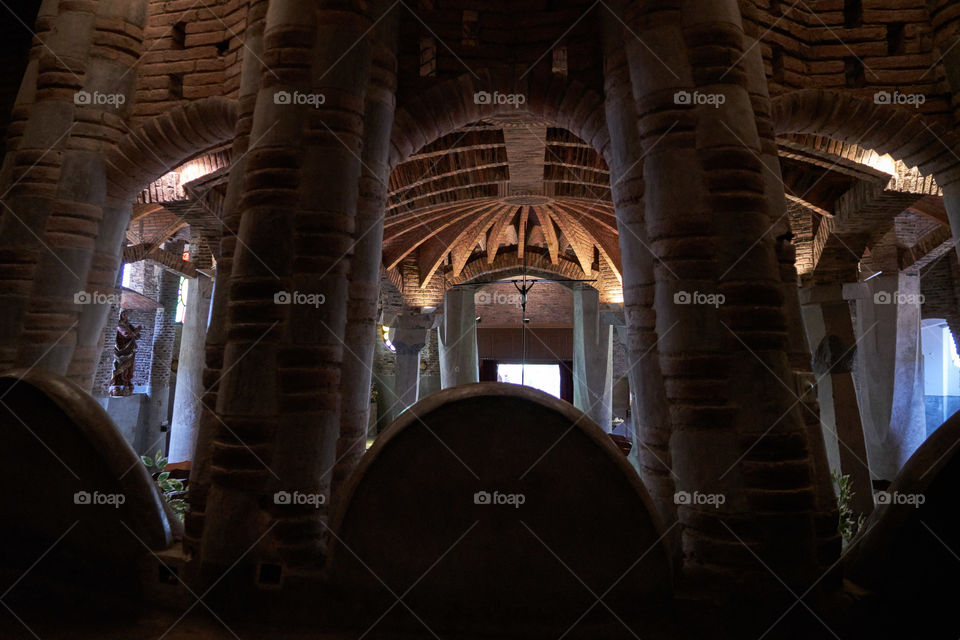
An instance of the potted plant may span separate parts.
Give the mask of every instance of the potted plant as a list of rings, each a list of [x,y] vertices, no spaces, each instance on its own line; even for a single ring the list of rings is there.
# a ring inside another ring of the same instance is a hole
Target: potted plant
[[[188,507],[186,499],[188,489],[182,481],[171,477],[169,472],[164,470],[167,464],[167,459],[163,456],[162,451],[158,451],[153,459],[147,456],[141,456],[141,460],[150,472],[154,480],[158,486],[164,498],[176,514],[183,520]]]

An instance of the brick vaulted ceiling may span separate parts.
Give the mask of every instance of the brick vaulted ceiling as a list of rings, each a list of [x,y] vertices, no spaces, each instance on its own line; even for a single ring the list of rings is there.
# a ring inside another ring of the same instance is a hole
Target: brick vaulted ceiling
[[[498,255],[513,254],[521,263],[530,252],[545,254],[556,267],[563,261],[573,262],[588,276],[602,268],[610,268],[619,277],[621,267],[615,216],[610,198],[608,169],[597,152],[568,132],[534,120],[516,119],[477,122],[432,143],[393,170],[384,233],[383,267],[396,270],[404,260],[416,259],[423,287],[438,273],[457,279],[467,264],[478,259],[492,265]]]
[[[593,148],[570,132],[536,120],[521,107],[514,117],[478,121],[429,143],[394,169],[390,179],[383,252],[384,266],[409,281],[414,272],[422,289],[478,272],[478,266],[524,262],[552,263],[560,273],[574,273],[615,284],[621,267],[606,164]],[[603,95],[603,53],[599,34],[611,9],[587,0],[498,0],[477,5],[467,0],[418,0],[397,7],[399,31],[397,102],[402,107],[442,83],[493,68],[507,74],[557,74]],[[932,122],[960,118],[960,103],[950,103],[922,1],[898,11],[879,10],[878,3],[863,3],[862,25],[850,27],[837,2],[776,3],[750,0],[742,2],[745,24],[760,37],[772,97],[814,87],[839,88],[872,101],[874,91],[913,90],[928,97],[920,112]],[[779,140],[782,173],[799,272],[809,273],[831,255],[830,235],[838,235],[841,253],[853,245],[844,234],[862,236],[869,221],[869,247],[889,233],[903,207],[945,226],[937,185],[919,182],[914,170],[849,145],[811,135],[786,135]],[[229,162],[210,149],[200,155],[218,160],[198,173],[189,161],[142,193],[128,242],[153,246],[176,233],[217,257],[223,189]],[[212,21],[214,33],[189,34],[198,50],[181,52],[184,59],[209,55],[200,49],[214,41],[230,44],[216,64],[224,64],[224,76],[189,71],[183,79],[184,97],[235,96],[239,80],[240,41],[216,30],[217,21]],[[152,88],[166,81],[159,58],[168,54],[169,44],[150,42],[136,102],[136,118],[153,117],[178,104],[170,94]],[[182,12],[160,1],[151,4],[156,19],[183,19]],[[224,22],[232,25],[244,13],[233,3],[222,2]],[[844,65],[851,53],[863,57],[869,69],[854,73]],[[861,203],[882,200],[883,214],[859,215]],[[189,222],[189,229],[176,229],[177,219]],[[835,41],[842,31],[847,46]]]

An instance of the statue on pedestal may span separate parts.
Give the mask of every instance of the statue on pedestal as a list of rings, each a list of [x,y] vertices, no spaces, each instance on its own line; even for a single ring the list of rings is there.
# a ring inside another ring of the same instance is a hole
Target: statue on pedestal
[[[114,369],[110,387],[110,396],[127,396],[132,395],[134,389],[133,380],[137,348],[137,341],[140,337],[142,326],[135,326],[130,322],[127,310],[122,310],[118,321],[116,342],[114,350]]]

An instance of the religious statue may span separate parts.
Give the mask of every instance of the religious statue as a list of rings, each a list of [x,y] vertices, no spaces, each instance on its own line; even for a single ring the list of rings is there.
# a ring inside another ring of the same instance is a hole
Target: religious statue
[[[132,394],[134,389],[133,380],[137,348],[137,341],[140,337],[142,326],[135,326],[130,322],[127,310],[122,310],[118,321],[116,341],[114,352],[114,369],[110,389],[110,396],[128,396]]]

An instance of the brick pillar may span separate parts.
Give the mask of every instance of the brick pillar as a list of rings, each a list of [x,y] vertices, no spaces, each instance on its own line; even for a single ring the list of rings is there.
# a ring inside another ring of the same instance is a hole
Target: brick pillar
[[[625,332],[624,340],[628,359],[628,374],[633,405],[631,420],[635,441],[631,456],[637,460],[641,477],[664,522],[669,525],[676,521],[675,486],[671,469],[669,409],[660,366],[656,320],[654,267],[656,259],[650,244],[644,214],[643,150],[637,126],[637,114],[624,44],[624,31],[621,23],[611,16],[606,23],[606,50],[604,63],[607,124],[610,130],[610,153],[611,189],[617,220],[622,261]],[[669,537],[679,549],[679,530],[675,528]]]
[[[370,80],[367,87],[364,120],[363,167],[361,176],[350,278],[346,329],[344,337],[345,349],[341,375],[342,413],[331,492],[335,499],[339,488],[356,466],[365,450],[369,420],[371,386],[374,345],[378,339],[377,318],[384,219],[390,169],[389,162],[390,139],[396,102],[396,9],[390,8],[390,14],[379,21],[373,36],[373,61]],[[378,20],[387,9],[386,3],[377,3],[373,19]]]
[[[0,223],[0,305],[5,310],[0,325],[0,369],[10,366],[39,366],[61,374],[68,373],[87,388],[91,385],[99,353],[97,345],[109,305],[76,305],[74,295],[91,285],[103,285],[109,294],[115,277],[116,254],[105,256],[114,226],[126,226],[125,212],[105,209],[107,152],[126,132],[124,124],[133,102],[137,74],[129,72],[138,59],[146,16],[146,0],[126,2],[45,3],[38,19],[38,30],[45,46],[35,48],[27,76],[36,71],[36,86],[25,86],[15,108],[11,142],[0,179],[0,193],[10,187]]]
[[[743,63],[747,45],[736,0],[717,0],[711,3],[644,1],[629,4],[627,22],[639,37],[628,39],[627,52],[644,156],[646,224],[653,250],[663,260],[656,267],[656,303],[661,365],[672,418],[671,452],[678,490],[725,496],[723,505],[689,503],[678,507],[684,549],[683,586],[728,589],[733,586],[762,595],[779,582],[771,573],[799,589],[819,578],[814,469],[809,453],[806,428],[792,393],[782,282],[773,239],[767,233],[771,220],[763,159],[763,120],[768,116],[753,103],[750,87],[759,81],[756,68]],[[713,297],[714,304],[691,302],[692,292]],[[706,93],[710,101],[695,99]]]
[[[220,247],[220,258],[217,263],[211,304],[210,321],[204,345],[204,367],[200,400],[201,415],[191,471],[189,499],[190,509],[185,518],[184,549],[199,556],[199,547],[206,515],[206,503],[211,481],[211,458],[214,435],[223,427],[216,413],[217,401],[222,373],[228,321],[229,289],[227,284],[232,268],[240,224],[240,199],[243,193],[254,112],[262,75],[263,35],[268,0],[252,0],[247,13],[247,26],[244,36],[244,54],[240,88],[238,92],[238,115],[236,132],[233,143],[231,173],[224,204],[223,228]]]
[[[771,104],[761,44],[757,39],[757,20],[749,20],[744,43],[747,49],[743,62],[747,70],[748,89],[757,120],[761,158],[766,174],[764,191],[767,201],[769,223],[768,236],[775,239],[775,253],[778,263],[783,315],[787,338],[786,350],[791,372],[788,385],[795,397],[806,432],[808,462],[811,472],[815,511],[814,524],[817,541],[816,558],[822,572],[834,567],[830,577],[821,581],[822,588],[838,588],[843,574],[835,566],[843,544],[837,525],[839,515],[826,450],[819,412],[816,378],[813,373],[811,352],[806,339],[799,299],[799,280],[796,268],[796,251],[792,241],[778,149],[771,113]],[[757,11],[756,5],[747,5],[750,10]]]
[[[348,294],[348,271],[359,189],[365,90],[369,79],[370,46],[363,36],[373,22],[352,3],[271,3],[268,7],[263,42],[264,71],[254,113],[244,190],[239,206],[242,220],[229,279],[229,313],[217,413],[223,422],[211,445],[211,477],[201,548],[202,561],[211,578],[238,562],[236,579],[254,563],[265,558],[282,561],[290,573],[319,571],[324,559],[329,491],[340,421],[340,374]],[[316,496],[313,504],[275,504],[271,497],[278,491]],[[257,549],[250,549],[269,529],[270,534]],[[281,290],[291,297],[276,297]]]

